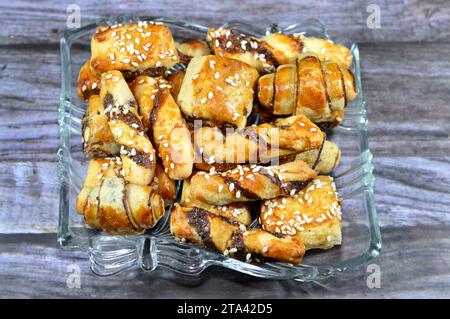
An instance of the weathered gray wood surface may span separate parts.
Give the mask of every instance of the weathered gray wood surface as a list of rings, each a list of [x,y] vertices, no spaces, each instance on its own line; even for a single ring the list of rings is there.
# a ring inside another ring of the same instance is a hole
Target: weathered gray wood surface
[[[209,270],[198,279],[182,277],[163,270],[151,274],[133,273],[110,278],[99,278],[90,274],[85,254],[62,252],[56,248],[54,233],[57,225],[58,195],[56,168],[56,152],[59,141],[57,115],[60,81],[59,52],[57,42],[60,34],[65,28],[67,2],[47,1],[37,3],[30,1],[0,3],[0,133],[0,234],[0,274],[0,297],[213,297],[365,297],[450,297],[450,98],[450,62],[448,58],[450,33],[450,5],[444,1],[381,2],[381,29],[367,29],[367,4],[378,2],[340,1],[334,4],[318,0],[314,5],[285,1],[275,6],[262,1],[193,2],[175,1],[117,4],[106,4],[95,1],[79,1],[83,24],[93,21],[101,15],[116,15],[135,12],[150,15],[161,15],[206,23],[212,20],[216,23],[236,19],[259,24],[277,21],[287,24],[313,17],[322,18],[333,36],[346,36],[360,42],[363,84],[369,117],[370,147],[375,156],[376,200],[384,247],[381,256],[375,261],[382,269],[382,289],[367,289],[364,267],[342,277],[323,282],[319,285],[258,280],[228,271]],[[67,289],[67,265],[76,264],[82,268],[82,289]]]

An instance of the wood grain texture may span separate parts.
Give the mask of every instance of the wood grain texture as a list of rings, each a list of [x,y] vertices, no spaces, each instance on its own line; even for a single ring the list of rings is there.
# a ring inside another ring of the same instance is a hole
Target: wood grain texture
[[[97,277],[90,272],[86,255],[82,253],[62,251],[55,247],[56,239],[54,235],[0,235],[0,240],[3,244],[0,253],[0,287],[0,297],[31,298],[49,297],[54,298],[198,298],[281,298],[400,298],[421,297],[419,298],[450,297],[450,277],[447,272],[450,265],[450,241],[447,227],[437,227],[405,228],[387,227],[383,229],[384,249],[381,255],[374,261],[381,269],[381,287],[377,289],[369,289],[366,283],[368,274],[364,266],[340,276],[316,283],[300,283],[292,281],[269,281],[255,278],[224,269],[209,268],[200,277],[191,277],[183,276],[167,270],[159,269],[152,273],[144,273],[138,270],[119,274],[112,277]],[[79,267],[81,276],[81,289],[67,287],[67,279],[74,266]],[[423,233],[433,233],[435,237],[423,236]]]
[[[444,42],[450,40],[450,3],[444,0],[424,1],[426,0],[390,1],[371,0],[367,1],[325,1],[303,2],[288,0],[274,2],[230,0],[226,1],[212,0],[184,1],[171,0],[165,1],[124,1],[115,0],[106,2],[97,0],[65,1],[46,0],[37,2],[29,0],[22,1],[3,1],[0,5],[0,18],[4,27],[0,29],[0,44],[56,43],[63,31],[67,29],[66,22],[69,15],[67,8],[69,4],[74,3],[80,5],[82,25],[90,23],[101,17],[107,17],[138,13],[142,15],[171,17],[206,24],[213,22],[218,25],[228,21],[235,20],[266,25],[282,21],[282,25],[288,25],[316,17],[325,23],[332,36],[345,36],[359,42],[388,41],[437,41]],[[367,20],[371,12],[367,9],[369,4],[379,4],[381,28],[373,29],[367,27]]]

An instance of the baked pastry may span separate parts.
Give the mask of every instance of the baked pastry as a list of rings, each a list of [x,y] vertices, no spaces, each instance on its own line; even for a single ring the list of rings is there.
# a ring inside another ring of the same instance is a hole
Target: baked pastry
[[[111,71],[102,74],[100,95],[105,111],[111,131],[117,144],[120,144],[120,154],[123,166],[122,173],[126,181],[136,184],[147,185],[152,181],[155,169],[155,151],[146,134],[138,112],[136,101],[120,71]]]
[[[208,44],[201,40],[197,39],[190,39],[181,43],[175,42],[176,47],[180,56],[180,62],[186,65],[189,63],[192,57],[203,56],[211,54]]]
[[[89,104],[85,114],[82,120],[82,129],[83,149],[86,156],[90,158],[95,157],[101,157],[114,156],[118,154],[120,147],[116,142],[114,137],[111,132],[108,121],[108,119],[104,112],[103,104],[99,95],[92,95],[89,99]]]
[[[100,186],[103,179],[120,175],[121,166],[121,162],[120,157],[115,158],[111,157],[112,158],[103,158],[91,159],[89,163],[86,177],[84,181],[83,186],[80,192],[77,197],[76,202],[76,210],[79,214],[83,214],[83,209],[86,204],[87,198],[92,189],[97,186]]]
[[[241,128],[245,127],[247,120],[247,116],[252,112],[254,86],[258,77],[258,72],[252,67],[242,62],[217,56],[210,55],[208,56],[194,57],[189,64],[178,95],[178,104],[185,115],[192,120],[197,119],[202,120],[212,125],[220,127],[228,126]]]
[[[103,179],[100,185],[91,188],[85,205],[83,208],[83,213],[87,224],[95,228],[100,228],[109,233],[116,234],[126,234],[139,233],[146,229],[154,227],[158,221],[165,213],[164,202],[160,195],[152,191],[150,186],[128,183],[121,177],[114,176]]]
[[[352,55],[349,49],[343,45],[337,44],[330,40],[314,37],[308,37],[301,34],[294,34],[292,36],[298,39],[302,44],[302,53],[307,54],[314,54],[319,58],[321,62],[332,62],[337,63],[340,67],[344,68],[350,68],[352,65]]]
[[[281,158],[304,151],[315,149],[319,149],[322,145],[325,135],[315,124],[302,115],[278,119],[273,122],[247,127],[241,130],[235,130],[230,134],[225,135],[219,128],[203,127],[194,131],[194,144],[196,149],[201,151],[204,161],[208,163],[267,163],[273,161],[277,161]]]
[[[329,40],[312,37],[308,37],[298,34],[288,35],[281,33],[274,33],[259,39],[254,37],[242,34],[236,34],[232,29],[222,27],[217,29],[213,28],[209,28],[206,38],[214,54],[225,57],[240,60],[253,66],[261,73],[273,72],[274,68],[281,64],[289,64],[294,63],[297,58],[303,54],[316,54],[322,62],[334,62],[343,67],[350,68],[352,64],[352,56],[350,50],[344,46],[336,44]]]
[[[275,115],[280,115],[303,114],[316,123],[334,126],[338,125],[343,119],[344,113],[344,109],[349,101],[355,98],[357,94],[354,79],[352,73],[347,69],[340,67],[337,63],[331,62],[322,63],[317,56],[309,55],[300,57],[295,64],[288,64],[279,66],[276,72],[262,76],[258,81],[258,98],[260,103]]]
[[[168,75],[167,78],[171,86],[171,92],[173,97],[175,101],[177,100],[185,74],[185,71],[180,71]]]
[[[179,56],[170,30],[165,24],[158,22],[149,22],[143,21],[138,23],[126,24],[121,24],[110,26],[99,26],[92,37],[91,44],[91,58],[90,63],[92,68],[99,74],[113,70],[123,71],[126,78],[138,75],[145,71],[149,75],[161,75],[166,70],[179,62]]]
[[[87,102],[92,95],[98,95],[100,90],[100,76],[92,69],[90,63],[90,59],[83,64],[80,70],[79,74],[78,83],[78,96],[83,100]]]
[[[201,201],[192,196],[190,192],[190,188],[191,188],[189,180],[185,180],[183,183],[182,194],[180,204],[185,207],[197,207],[202,208],[208,211],[224,217],[230,220],[232,220],[244,225],[245,226],[249,226],[252,221],[251,216],[251,212],[248,203],[233,203],[225,205],[219,206],[209,204]]]
[[[211,173],[199,172],[193,175],[191,179],[191,194],[193,198],[214,205],[224,205],[236,202],[243,202],[269,199],[296,193],[309,183],[312,179],[316,177],[316,173],[303,161],[295,161],[278,166],[272,166],[266,167],[255,165],[251,165],[239,166],[235,169],[221,173]]]
[[[299,264],[305,252],[305,248],[302,242],[294,238],[289,237],[281,238],[262,230],[252,229],[247,230],[244,226],[198,207],[194,207],[186,208],[179,205],[175,204],[171,211],[170,228],[172,235],[181,240],[185,240],[217,250],[225,255],[230,255],[237,258],[242,258],[249,262],[253,259],[264,258],[295,264]]]
[[[244,62],[252,66],[262,73],[268,72],[272,72],[277,64],[277,62],[272,52],[262,45],[258,39],[254,37],[242,34],[236,34],[233,30],[222,27],[217,29],[211,28],[207,31],[206,39],[213,53],[219,56],[237,60]]]
[[[83,210],[89,194],[94,187],[100,186],[104,179],[112,177],[121,177],[122,163],[121,158],[117,156],[118,157],[113,157],[90,159],[86,177],[81,190],[76,199],[76,210],[79,214],[83,214]],[[159,161],[157,161],[156,164],[155,175],[150,186],[151,186],[152,191],[160,195],[164,201],[166,206],[173,203],[176,198],[176,187],[175,182],[168,177]]]
[[[167,80],[161,79],[156,80],[150,77],[140,76],[131,84],[131,88],[138,102],[140,113],[143,118],[144,125],[151,129],[151,135],[156,146],[166,172],[171,179],[178,180],[182,180],[188,178],[192,173],[194,157],[194,150],[192,144],[190,132],[179,108],[170,93],[170,86]]]
[[[160,194],[163,199],[166,206],[174,203],[176,199],[177,189],[175,181],[169,177],[165,171],[163,166],[160,160],[156,160],[155,175],[150,185],[154,192]]]
[[[335,168],[339,165],[341,156],[341,152],[338,146],[334,143],[330,141],[324,141],[323,146],[318,149],[314,149],[306,151],[300,153],[295,156],[295,160],[300,160],[304,161],[320,175],[328,174]]]
[[[291,236],[295,237],[304,243],[307,249],[319,248],[323,249],[327,249],[336,245],[340,245],[342,240],[341,227],[341,206],[332,177],[326,176],[318,176],[304,189],[295,195],[287,197],[282,197],[265,201],[261,205],[260,222],[263,229],[277,234]]]

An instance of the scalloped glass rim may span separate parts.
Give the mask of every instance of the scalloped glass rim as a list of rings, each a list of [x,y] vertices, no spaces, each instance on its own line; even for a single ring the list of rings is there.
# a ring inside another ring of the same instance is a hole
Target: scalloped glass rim
[[[83,165],[83,160],[77,160],[73,153],[71,137],[79,135],[79,123],[85,106],[76,98],[76,86],[73,82],[71,46],[83,37],[87,39],[98,25],[145,21],[159,21],[198,37],[205,33],[209,27],[189,22],[162,17],[136,16],[123,16],[112,19],[101,19],[94,23],[77,29],[66,31],[60,41],[61,49],[61,66],[62,78],[59,117],[61,139],[58,154],[58,176],[60,184],[60,201],[58,235],[58,243],[63,249],[88,251],[90,255],[91,268],[94,273],[105,276],[138,266],[145,271],[153,271],[159,265],[187,275],[197,275],[210,266],[220,266],[258,277],[273,279],[292,279],[300,281],[310,281],[332,276],[364,264],[378,255],[381,249],[381,239],[374,202],[372,156],[368,148],[367,121],[360,76],[360,66],[358,46],[347,39],[334,39],[334,41],[350,47],[354,62],[352,68],[360,95],[347,107],[344,121],[340,127],[334,130],[332,135],[337,139],[347,139],[356,150],[342,170],[334,173],[338,190],[346,200],[355,201],[355,207],[361,206],[352,213],[351,224],[346,231],[352,233],[354,227],[358,236],[367,237],[368,245],[355,252],[335,254],[338,260],[331,262],[308,263],[305,255],[305,263],[297,266],[274,262],[252,264],[233,259],[197,246],[177,242],[170,235],[167,216],[160,221],[156,228],[140,236],[111,236],[73,222],[72,217],[76,213],[70,203],[79,189],[82,178],[78,167]],[[305,22],[283,27],[274,24],[266,27],[253,26],[236,21],[230,21],[224,25],[252,35],[259,36],[275,32],[298,33],[330,39],[322,23],[314,18]],[[356,245],[345,238],[343,245]],[[343,208],[343,220],[346,221],[346,212]],[[325,255],[319,255],[319,260],[326,259]]]

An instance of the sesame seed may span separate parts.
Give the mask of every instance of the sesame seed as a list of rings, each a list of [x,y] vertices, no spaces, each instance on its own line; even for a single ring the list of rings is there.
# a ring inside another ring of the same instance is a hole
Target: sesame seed
[[[83,85],[81,89],[82,89],[83,92],[87,90],[87,89],[86,85]]]
[[[251,253],[247,253],[246,256],[246,261],[250,261],[251,259]]]
[[[223,185],[219,185],[218,190],[219,192],[223,192],[222,191],[224,187]]]
[[[173,163],[171,163],[170,166],[171,169],[174,169],[175,168],[175,164]]]
[[[238,191],[236,193],[236,198],[240,198],[241,197],[241,193],[242,192]]]
[[[209,92],[208,95],[208,99],[212,99],[214,95],[213,92]]]
[[[200,102],[201,104],[205,104],[207,100],[207,98],[205,97],[201,99]]]
[[[233,191],[235,187],[234,183],[231,183],[229,186],[229,191],[232,192]]]
[[[310,129],[311,132],[316,132],[317,130],[317,128],[313,127],[311,128]]]
[[[133,61],[132,60],[131,65],[137,67],[139,64],[137,62]]]

